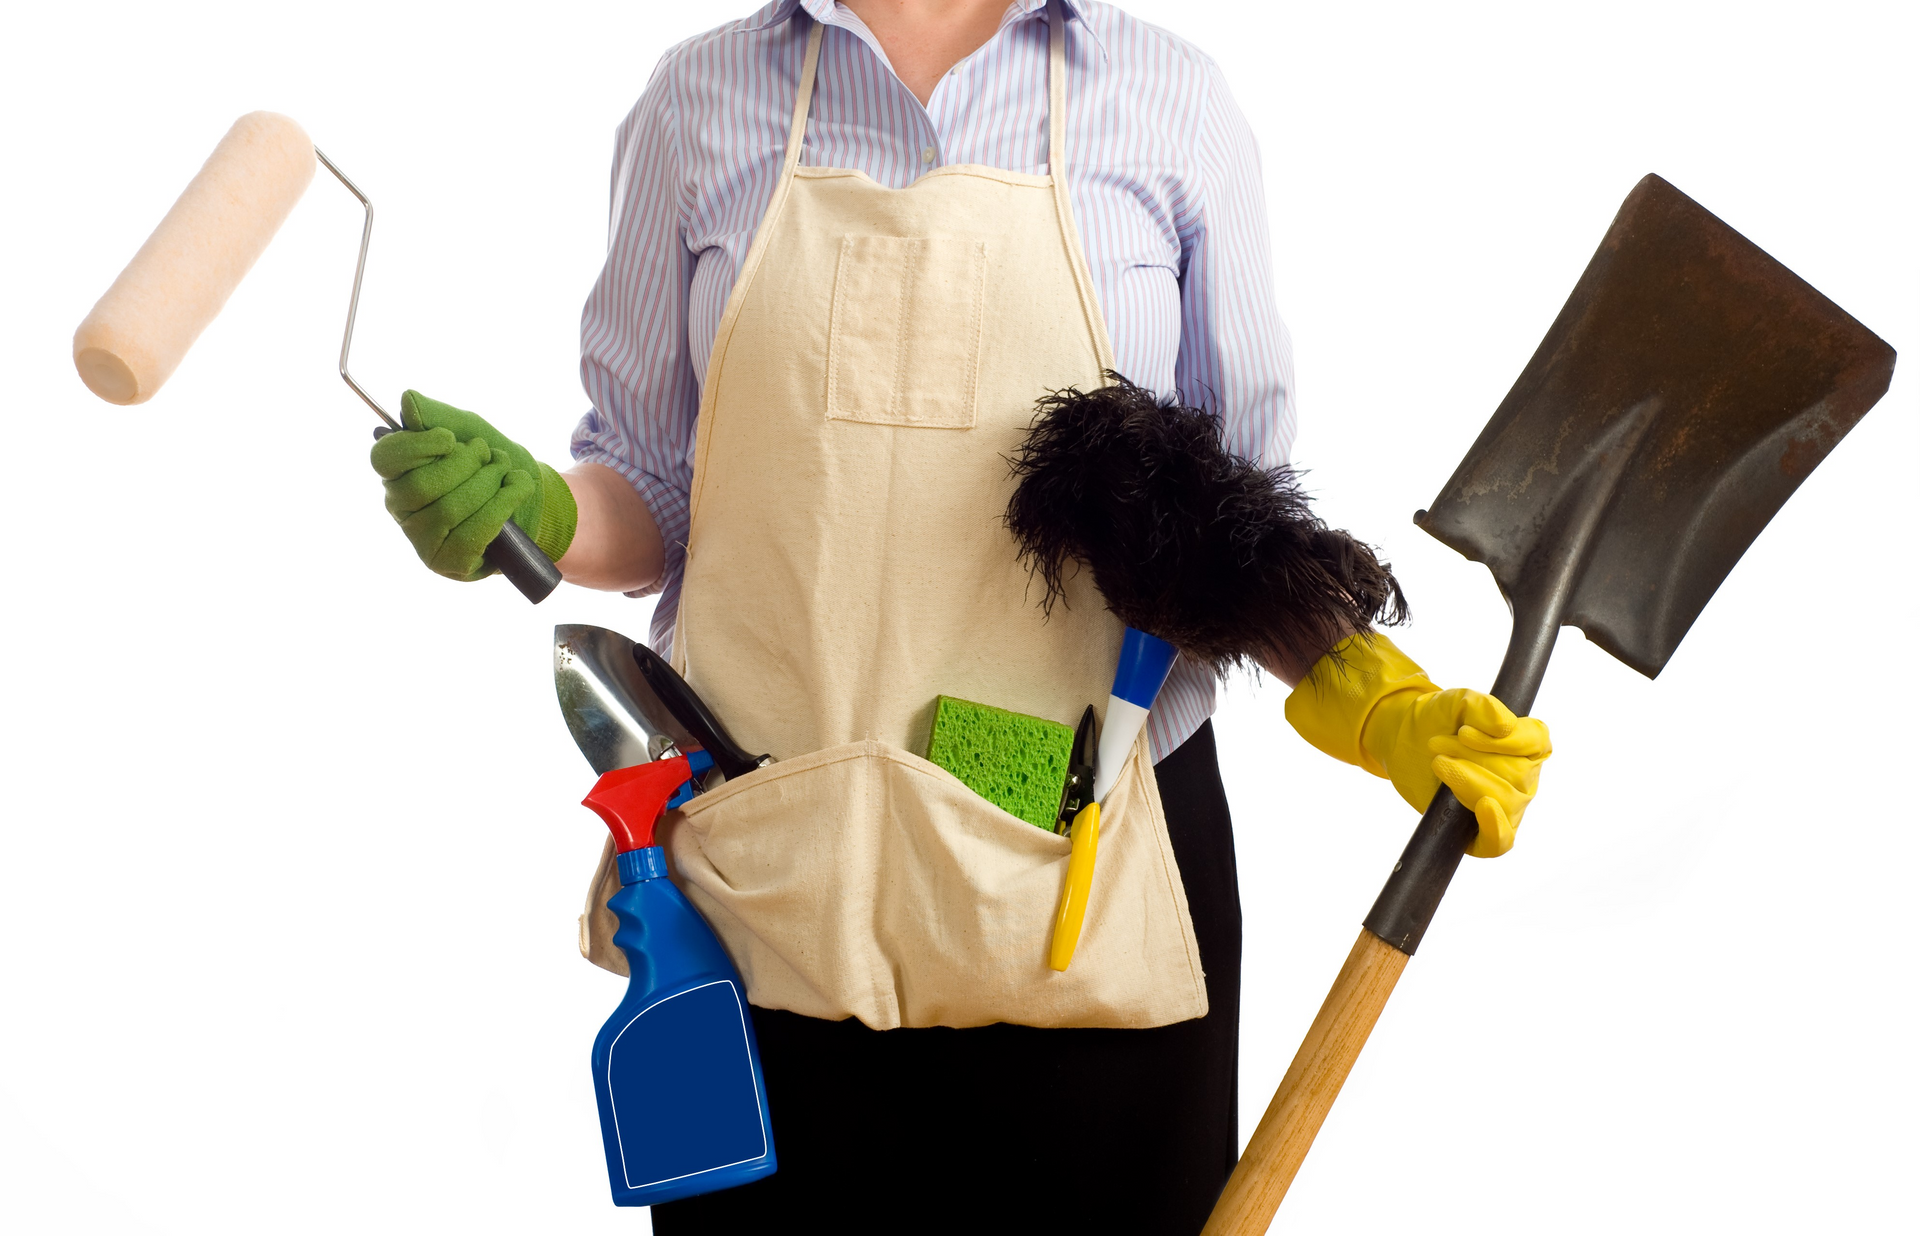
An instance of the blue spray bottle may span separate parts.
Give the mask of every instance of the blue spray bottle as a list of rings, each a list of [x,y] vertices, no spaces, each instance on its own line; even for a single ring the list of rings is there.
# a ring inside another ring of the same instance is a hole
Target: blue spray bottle
[[[583,802],[605,820],[615,839],[622,887],[608,902],[620,925],[612,940],[628,959],[631,980],[626,996],[596,1038],[592,1067],[614,1204],[644,1206],[731,1187],[772,1174],[777,1167],[761,1065],[740,977],[710,928],[666,875],[665,853],[653,843],[654,828],[669,799],[692,775],[685,757],[676,757],[607,772]]]

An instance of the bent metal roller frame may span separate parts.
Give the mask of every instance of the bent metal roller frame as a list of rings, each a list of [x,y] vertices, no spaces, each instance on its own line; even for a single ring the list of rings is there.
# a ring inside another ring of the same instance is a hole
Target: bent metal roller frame
[[[339,361],[339,376],[383,421],[376,438],[402,427],[352,376],[348,361],[373,225],[374,208],[366,195],[286,116],[264,111],[243,115],[228,132],[158,226],[75,332],[73,349],[75,368],[89,389],[108,402],[124,406],[146,402],[157,393],[260,256],[309,185],[317,158],[363,206],[365,217]],[[509,521],[486,551],[486,559],[534,603],[544,599],[561,582],[557,568],[519,526]]]

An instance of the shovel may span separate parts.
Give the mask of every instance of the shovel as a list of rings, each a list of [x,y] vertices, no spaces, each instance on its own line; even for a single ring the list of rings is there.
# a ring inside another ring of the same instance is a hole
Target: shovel
[[[1649,174],[1628,196],[1585,272],[1535,354],[1430,509],[1416,513],[1415,524],[1492,572],[1513,612],[1512,638],[1491,692],[1521,716],[1530,711],[1561,625],[1578,626],[1592,642],[1648,677],[1656,677],[1732,566],[1788,497],[1889,387],[1894,351],[1821,294],[1661,178]],[[1204,1228],[1205,1236],[1251,1236],[1265,1231],[1478,828],[1473,814],[1442,787],[1407,846]]]

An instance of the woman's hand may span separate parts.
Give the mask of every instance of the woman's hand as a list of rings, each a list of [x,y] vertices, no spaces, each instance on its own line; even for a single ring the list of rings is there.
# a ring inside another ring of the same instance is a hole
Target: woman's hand
[[[1441,690],[1383,634],[1373,633],[1348,637],[1317,663],[1287,700],[1287,718],[1310,743],[1328,754],[1390,780],[1404,800],[1424,812],[1443,783],[1475,814],[1480,831],[1466,852],[1477,857],[1496,857],[1512,847],[1515,829],[1537,790],[1540,765],[1552,752],[1547,726],[1535,718],[1518,718],[1494,696],[1467,688]]]
[[[402,397],[403,430],[386,434],[375,443],[371,462],[385,482],[386,506],[430,569],[454,579],[473,580],[492,574],[482,555],[511,517],[557,565],[568,582],[601,590],[634,591],[656,584],[664,567],[663,542],[653,517],[632,484],[616,470],[594,463],[578,464],[563,477],[478,416],[409,391]]]
[[[1501,701],[1488,694],[1463,687],[1446,690],[1403,688],[1378,701],[1365,721],[1360,742],[1364,767],[1388,778],[1404,799],[1423,813],[1443,783],[1475,814],[1481,830],[1466,852],[1475,857],[1496,857],[1513,847],[1514,830],[1537,789],[1541,763],[1552,753],[1546,724],[1534,718],[1517,718]]]
[[[425,564],[437,573],[462,581],[478,580],[494,572],[483,557],[510,517],[550,558],[565,553],[575,534],[576,504],[566,481],[477,415],[408,391],[401,398],[403,429],[381,436],[372,447],[371,463],[384,482],[386,505]]]

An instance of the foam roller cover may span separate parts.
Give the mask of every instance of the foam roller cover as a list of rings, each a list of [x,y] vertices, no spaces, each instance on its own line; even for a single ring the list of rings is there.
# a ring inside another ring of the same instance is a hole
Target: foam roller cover
[[[269,243],[310,182],[316,166],[313,144],[299,125],[287,117],[262,110],[245,115],[235,123],[139,251],[77,329],[73,344],[76,369],[87,386],[105,401],[122,405],[143,403],[157,392]]]

